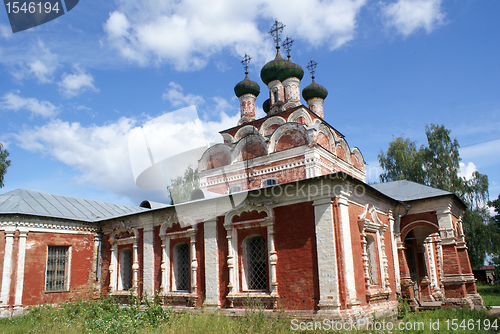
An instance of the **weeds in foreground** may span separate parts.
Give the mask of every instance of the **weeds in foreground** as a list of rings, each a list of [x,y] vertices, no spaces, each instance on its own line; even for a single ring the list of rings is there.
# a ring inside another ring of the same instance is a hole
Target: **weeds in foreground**
[[[345,331],[329,330],[324,327],[309,329],[308,320],[286,316],[282,311],[275,312],[271,318],[261,309],[249,310],[244,317],[232,318],[215,312],[202,309],[197,312],[183,312],[177,313],[161,307],[159,297],[155,296],[152,302],[145,299],[145,304],[141,306],[137,303],[121,305],[111,298],[98,301],[81,301],[59,305],[58,307],[40,306],[32,308],[27,315],[6,319],[0,319],[0,333],[138,333],[165,333],[169,334],[214,333],[336,333]],[[500,329],[500,320],[490,316],[484,311],[451,308],[417,312],[409,312],[409,307],[402,301],[399,311],[402,319],[392,321],[394,326],[392,333],[435,333],[437,320],[440,333],[497,333]],[[304,324],[302,332],[296,325],[300,323]],[[487,323],[491,324],[489,330],[484,330]],[[375,322],[381,322],[385,319],[374,319]],[[455,328],[453,324],[453,319],[457,319]],[[460,325],[464,319],[465,328]],[[358,333],[374,332],[365,330]],[[492,326],[497,319],[497,327]],[[404,325],[400,330],[399,323]],[[404,327],[410,324],[412,328]]]

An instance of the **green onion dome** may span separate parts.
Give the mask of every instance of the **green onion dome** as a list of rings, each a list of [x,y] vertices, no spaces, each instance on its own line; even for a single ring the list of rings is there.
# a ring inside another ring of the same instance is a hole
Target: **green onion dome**
[[[263,104],[263,110],[266,114],[269,113],[270,109],[270,101],[268,98]]]
[[[277,73],[280,68],[288,61],[284,59],[280,56],[279,49],[278,48],[277,53],[275,59],[265,64],[261,70],[261,78],[263,82],[267,85],[272,81],[277,79]]]
[[[303,97],[305,101],[307,101],[312,98],[319,98],[324,99],[327,97],[328,93],[327,89],[322,86],[315,83],[314,79],[313,79],[311,84],[303,89],[302,93],[302,97]]]
[[[246,75],[244,80],[240,82],[234,87],[234,91],[236,95],[238,98],[243,95],[247,94],[251,94],[257,97],[259,95],[260,91],[260,87],[256,82],[252,81],[248,78],[248,73],[245,73]]]
[[[288,78],[297,78],[300,80],[303,78],[304,72],[301,66],[297,65],[289,60],[278,70],[277,75],[278,80],[283,81]]]

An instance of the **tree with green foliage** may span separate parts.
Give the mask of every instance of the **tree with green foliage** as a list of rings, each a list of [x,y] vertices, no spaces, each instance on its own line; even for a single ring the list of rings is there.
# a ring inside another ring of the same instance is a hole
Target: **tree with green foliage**
[[[381,182],[386,182],[406,179],[415,182],[455,193],[466,204],[467,208],[463,215],[462,219],[465,236],[468,246],[470,262],[473,268],[482,266],[488,253],[495,252],[495,244],[500,231],[495,231],[490,221],[487,204],[489,195],[488,190],[488,177],[476,171],[469,180],[458,175],[460,168],[459,144],[456,139],[452,140],[450,136],[451,131],[440,125],[440,126],[432,124],[425,129],[428,145],[418,148],[416,143],[407,138],[399,137],[390,143],[387,152],[381,151],[378,157],[380,164],[384,171],[380,176]]]
[[[199,188],[199,183],[198,168],[194,169],[190,166],[185,170],[183,178],[180,176],[174,179],[171,179],[171,184],[167,187],[169,191],[172,205],[181,203],[189,201],[192,191]]]
[[[0,143],[0,187],[1,189],[4,185],[4,175],[6,174],[7,170],[11,163],[11,161],[7,159],[9,155],[9,153],[5,148],[4,150],[3,145],[4,144]]]
[[[495,215],[491,219],[491,227],[490,227],[493,232],[494,238],[493,247],[492,258],[490,262],[495,265],[500,266],[500,194],[497,199],[492,201],[488,202],[488,205],[494,209]]]

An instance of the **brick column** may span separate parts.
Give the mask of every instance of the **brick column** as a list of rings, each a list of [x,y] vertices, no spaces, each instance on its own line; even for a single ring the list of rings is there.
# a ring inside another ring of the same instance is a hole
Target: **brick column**
[[[3,267],[2,276],[2,283],[0,293],[0,305],[7,306],[9,301],[10,294],[11,280],[12,261],[13,251],[13,245],[14,241],[15,227],[8,226],[5,230],[5,246]]]
[[[405,298],[407,298],[413,301],[415,296],[414,297],[413,285],[406,257],[405,246],[404,242],[399,241],[397,246],[399,263],[400,273],[401,294]]]
[[[334,221],[332,203],[331,198],[318,200],[313,202],[315,218],[315,231],[318,263],[319,289],[320,299],[318,305],[320,310],[338,310],[340,306],[339,295],[337,258],[336,254]]]
[[[217,218],[212,219],[204,222],[204,235],[205,244],[204,242],[205,260],[205,298],[204,305],[210,307],[219,307],[219,288],[218,257],[217,234]]]
[[[25,264],[26,242],[27,237],[28,233],[28,230],[24,228],[19,228],[19,240],[18,255],[17,274],[17,278],[15,294],[15,306],[19,307],[22,306],[23,287],[24,283]]]
[[[438,213],[439,230],[441,238],[441,243],[443,259],[443,283],[445,290],[445,299],[444,304],[455,305],[469,304],[466,298],[467,294],[465,284],[465,279],[463,276],[458,255],[456,238],[451,217],[451,213],[447,212],[442,213]]]
[[[118,288],[117,278],[118,272],[118,246],[117,244],[113,244],[111,248],[111,258],[109,268],[110,281],[109,286],[110,293],[115,292]]]
[[[400,271],[399,267],[398,254],[397,245],[400,240],[399,225],[400,221],[398,216],[396,221],[394,218],[393,212],[391,209],[389,212],[389,225],[391,240],[391,245],[393,258],[393,262],[395,277],[396,292],[401,293],[400,280]]]
[[[143,269],[142,267],[143,275],[143,295],[147,294],[148,299],[152,300],[154,296],[154,270],[155,272],[154,263],[154,249],[153,245],[154,239],[154,230],[152,225],[144,227],[143,233]]]
[[[162,249],[161,272],[162,277],[161,280],[161,289],[163,294],[170,291],[170,269],[171,265],[170,254],[170,238],[166,235],[161,236],[162,240]]]
[[[225,223],[224,226],[227,232],[228,252],[227,261],[229,276],[228,288],[229,288],[228,296],[235,294],[238,290],[238,285],[237,278],[235,270],[236,262],[239,259],[235,259],[235,247],[237,247],[236,232],[233,238],[233,232],[230,223]],[[232,298],[230,300],[230,307],[234,306]]]
[[[346,295],[347,306],[350,307],[361,305],[357,295],[355,281],[354,265],[353,258],[351,233],[348,206],[348,201],[349,193],[341,191],[338,198],[338,202],[339,212],[342,247],[344,279],[346,287],[347,297]],[[380,270],[383,270],[381,266]]]

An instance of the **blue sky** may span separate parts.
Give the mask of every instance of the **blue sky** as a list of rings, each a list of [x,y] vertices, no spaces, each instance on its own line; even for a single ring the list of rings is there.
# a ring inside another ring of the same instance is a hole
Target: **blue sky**
[[[358,0],[306,1],[296,0],[214,1],[190,0],[140,2],[131,0],[109,1],[82,0],[71,12],[43,25],[12,35],[6,12],[0,12],[0,141],[7,147],[12,161],[1,192],[22,188],[119,203],[138,205],[142,199],[166,201],[165,192],[139,189],[135,184],[128,144],[131,133],[139,127],[152,130],[149,144],[164,148],[163,156],[194,148],[183,129],[192,125],[201,128],[206,142],[221,141],[218,131],[237,125],[239,105],[232,88],[245,77],[240,62],[245,52],[253,57],[248,76],[262,87],[256,105],[261,106],[268,92],[259,76],[261,67],[274,57],[275,51],[268,32],[275,18],[286,24],[284,34],[294,39],[292,60],[305,68],[311,58],[318,62],[315,80],[329,90],[324,104],[325,120],[343,134],[350,145],[360,148],[367,163],[367,181],[377,181],[380,170],[376,157],[395,136],[402,135],[425,145],[425,124],[444,124],[460,144],[464,175],[476,169],[490,177],[490,198],[496,198],[500,192],[500,7],[499,1],[459,0]],[[161,116],[195,104],[199,120],[168,116],[169,124]],[[309,76],[305,75],[300,88],[310,84]]]

